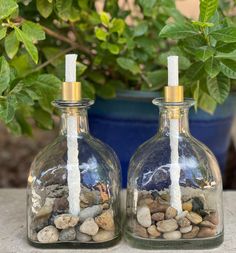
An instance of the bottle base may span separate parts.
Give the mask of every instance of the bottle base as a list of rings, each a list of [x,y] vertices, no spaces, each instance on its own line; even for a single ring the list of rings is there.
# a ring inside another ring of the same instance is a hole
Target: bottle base
[[[28,237],[28,243],[33,246],[37,248],[47,248],[51,249],[56,248],[61,248],[65,249],[69,248],[92,249],[99,249],[111,247],[115,246],[121,239],[121,235],[118,236],[111,240],[103,242],[93,242],[83,243],[76,241],[59,242],[53,243],[42,243],[34,241],[31,241]]]
[[[224,239],[224,235],[223,232],[216,236],[211,238],[207,238],[183,239],[176,240],[156,239],[152,239],[148,238],[146,239],[136,236],[130,232],[126,230],[125,231],[125,239],[130,246],[135,248],[148,250],[159,249],[164,249],[162,250],[171,249],[193,249],[191,250],[198,249],[208,249],[215,248],[222,244]]]

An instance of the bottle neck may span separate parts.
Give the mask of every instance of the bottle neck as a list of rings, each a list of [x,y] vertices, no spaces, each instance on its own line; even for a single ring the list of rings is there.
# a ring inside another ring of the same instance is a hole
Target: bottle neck
[[[87,108],[66,108],[65,110],[64,108],[61,117],[61,134],[64,135],[68,135],[70,131],[77,134],[78,135],[82,133],[89,133],[89,127],[87,113]]]
[[[161,106],[160,109],[160,117],[159,130],[159,134],[167,136],[177,133],[181,135],[190,135],[189,128],[189,118],[188,120],[189,107],[181,107]]]

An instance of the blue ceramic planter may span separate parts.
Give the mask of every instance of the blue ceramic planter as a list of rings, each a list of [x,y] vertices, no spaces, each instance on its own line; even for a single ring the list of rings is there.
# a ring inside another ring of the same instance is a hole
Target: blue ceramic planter
[[[109,145],[115,150],[120,160],[122,169],[122,184],[125,188],[127,181],[127,172],[130,159],[137,147],[155,134],[158,129],[158,108],[151,103],[152,99],[161,95],[158,93],[134,91],[127,91],[118,94],[116,99],[110,100],[97,99],[95,105],[89,110],[90,130],[93,135]],[[218,107],[214,115],[210,115],[200,110],[196,113],[192,107],[190,113],[190,130],[193,136],[200,140],[210,148],[216,156],[223,174],[227,157],[227,152],[230,141],[230,130],[234,113],[234,109],[236,104],[236,95],[231,95],[227,101],[222,105]]]

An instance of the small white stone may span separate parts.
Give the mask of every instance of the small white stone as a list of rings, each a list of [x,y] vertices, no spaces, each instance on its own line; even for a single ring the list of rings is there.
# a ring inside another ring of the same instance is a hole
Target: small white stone
[[[50,225],[51,226],[44,227],[43,229],[38,232],[37,237],[38,241],[42,243],[53,243],[58,241],[59,237],[59,233],[58,231],[54,226]]]
[[[59,229],[66,229],[71,227],[75,227],[77,224],[79,220],[79,217],[71,215],[72,214],[63,214],[56,216],[54,220],[54,222],[55,226]]]
[[[142,226],[147,228],[151,226],[151,216],[150,209],[146,206],[142,206],[138,208],[137,213],[137,219],[140,225],[142,225]]]
[[[84,233],[85,234],[93,236],[96,235],[99,229],[98,225],[96,223],[93,218],[88,218],[81,224],[80,228],[80,232]]]
[[[100,242],[112,240],[114,237],[114,231],[108,231],[100,229],[98,233],[91,238],[96,242]]]
[[[163,234],[163,238],[169,240],[177,240],[181,238],[181,236],[182,236],[180,231],[171,231],[173,232],[168,232]]]
[[[187,227],[181,227],[180,230],[181,233],[187,233],[191,231],[192,231],[192,225],[191,225]]]

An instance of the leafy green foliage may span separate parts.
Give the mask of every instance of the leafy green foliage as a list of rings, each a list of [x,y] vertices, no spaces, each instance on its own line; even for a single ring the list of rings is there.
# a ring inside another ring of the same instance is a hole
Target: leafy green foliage
[[[30,0],[26,6],[24,0],[0,0],[0,103],[0,119],[13,133],[32,135],[31,123],[33,118],[35,124],[44,129],[51,129],[53,125],[52,116],[54,112],[51,102],[60,95],[61,83],[64,79],[64,55],[69,52],[75,52],[79,54],[79,59],[77,65],[77,79],[81,81],[84,97],[94,98],[98,96],[108,99],[115,98],[117,90],[124,89],[151,91],[160,91],[167,82],[167,55],[179,55],[179,61],[181,82],[186,86],[186,92],[196,100],[196,106],[212,114],[217,105],[223,103],[229,94],[231,86],[235,83],[236,75],[236,32],[233,18],[224,16],[229,6],[218,5],[218,0],[200,0],[200,15],[199,20],[190,20],[186,18],[176,9],[174,0],[136,0],[135,4],[140,13],[133,18],[130,11],[121,9],[116,0],[107,0],[102,11],[98,12],[94,0]],[[125,21],[131,19],[131,25]]]

